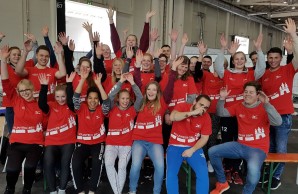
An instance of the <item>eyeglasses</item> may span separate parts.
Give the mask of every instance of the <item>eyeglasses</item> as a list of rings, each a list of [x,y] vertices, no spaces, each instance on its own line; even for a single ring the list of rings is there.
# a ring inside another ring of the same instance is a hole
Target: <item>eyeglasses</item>
[[[32,90],[29,89],[25,89],[23,90],[19,90],[17,91],[21,94],[23,94],[27,92]]]

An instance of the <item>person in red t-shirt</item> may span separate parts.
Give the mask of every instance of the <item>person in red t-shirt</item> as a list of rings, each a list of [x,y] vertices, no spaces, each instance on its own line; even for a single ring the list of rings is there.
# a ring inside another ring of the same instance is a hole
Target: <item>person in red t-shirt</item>
[[[134,120],[140,108],[142,101],[142,94],[138,86],[134,82],[132,74],[126,73],[122,74],[120,79],[110,92],[109,97],[111,104],[113,104],[108,116],[110,121],[106,140],[105,159],[105,165],[108,178],[114,193],[121,194],[125,183],[126,177],[126,168],[129,161],[131,157],[131,153],[132,137]],[[130,83],[136,97],[136,100],[132,107],[132,100],[131,102],[130,92],[125,89],[121,89],[122,85],[126,80]],[[118,171],[115,170],[115,160],[119,157],[118,166]],[[114,101],[117,94],[117,98],[115,104]]]
[[[132,138],[133,139],[132,152],[132,163],[130,173],[130,181],[129,185],[130,193],[136,193],[138,181],[143,160],[147,153],[153,163],[154,167],[154,184],[153,193],[160,193],[163,179],[164,171],[164,151],[162,146],[163,142],[162,133],[162,128],[163,116],[167,108],[173,94],[174,81],[177,73],[176,72],[177,67],[183,60],[183,58],[178,58],[173,64],[168,83],[162,95],[161,92],[160,85],[155,81],[150,82],[146,85],[145,89],[145,93],[143,98],[143,102],[140,110],[138,114],[136,122],[134,126]]]
[[[269,99],[263,91],[261,91],[261,85],[255,81],[249,81],[244,86],[244,91],[243,95],[244,101],[225,108],[225,101],[231,91],[227,88],[222,88],[220,92],[220,99],[217,105],[217,114],[220,116],[236,116],[239,128],[238,133],[238,141],[228,142],[211,147],[208,152],[210,160],[215,172],[217,180],[216,187],[210,194],[219,194],[229,189],[229,185],[225,176],[222,162],[222,158],[244,159],[247,163],[248,173],[247,171],[246,183],[243,189],[243,194],[252,194],[259,180],[261,172],[261,167],[269,150],[269,125],[279,126],[282,122],[282,119],[275,108],[269,103]]]
[[[68,87],[66,90],[66,85],[60,85],[56,86],[54,94],[55,94],[55,101],[48,102],[47,98],[48,84],[49,80],[44,73],[38,76],[41,86],[38,104],[40,108],[43,112],[49,116],[48,121],[47,129],[45,135],[44,167],[45,177],[47,181],[47,185],[51,193],[57,192],[56,181],[56,177],[55,168],[58,161],[60,169],[60,174],[59,193],[65,193],[65,191],[69,176],[70,172],[70,162],[73,151],[75,146],[76,138],[76,123],[75,119],[74,106],[72,100],[73,92],[72,85],[71,81],[75,75],[74,71],[70,76],[66,78]]]
[[[10,139],[10,145],[8,149],[8,154],[6,170],[6,177],[7,185],[4,193],[15,193],[15,186],[22,168],[22,164],[25,158],[24,171],[24,185],[22,194],[30,194],[31,192],[32,185],[35,179],[35,172],[37,165],[42,153],[44,141],[42,128],[43,114],[39,108],[37,102],[33,96],[34,86],[32,82],[27,79],[24,79],[19,82],[17,86],[17,92],[14,87],[10,82],[6,61],[9,55],[9,48],[6,44],[0,51],[1,65],[1,77],[3,90],[15,111],[14,118],[14,123]]]
[[[107,99],[107,95],[104,90],[101,81],[102,75],[98,74],[94,81],[97,87],[92,87],[88,88],[86,101],[82,103],[81,102],[80,94],[82,91],[83,86],[90,72],[86,69],[81,72],[81,78],[75,91],[73,99],[74,105],[75,110],[77,114],[78,120],[77,143],[71,160],[71,170],[73,178],[76,191],[80,194],[84,194],[83,170],[84,162],[88,157],[92,156],[92,168],[89,191],[89,194],[94,194],[98,187],[103,163],[104,147],[105,149],[104,143],[106,135],[105,136],[104,115],[108,114],[109,108],[109,102]],[[100,99],[103,100],[102,105],[99,105]]]
[[[207,164],[202,147],[206,144],[211,133],[211,120],[207,110],[210,106],[211,100],[208,95],[199,95],[192,104],[183,103],[176,106],[171,113],[170,117],[173,122],[173,124],[169,144],[166,157],[167,163],[167,170],[166,183],[167,193],[175,194],[179,194],[178,173],[184,159],[187,162],[195,172],[196,176],[196,193],[208,194],[209,188],[209,182]]]

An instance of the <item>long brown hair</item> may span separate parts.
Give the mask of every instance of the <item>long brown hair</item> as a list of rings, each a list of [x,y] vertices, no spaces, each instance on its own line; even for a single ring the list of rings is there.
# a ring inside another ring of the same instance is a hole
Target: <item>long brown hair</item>
[[[177,60],[181,57],[183,57],[183,62],[179,65],[184,64],[188,66],[188,70],[182,75],[180,79],[184,81],[187,80],[190,75],[191,75],[190,72],[189,68],[190,64],[190,59],[186,56],[182,55],[184,56],[179,56],[175,59]],[[177,77],[178,79],[178,75],[177,73]]]
[[[80,69],[81,64],[86,61],[87,62],[88,62],[90,69],[90,71],[86,80],[88,85],[88,89],[90,87],[96,87],[96,85],[93,79],[92,63],[91,63],[90,59],[89,59],[85,57],[84,57],[79,60],[79,64],[78,65]]]
[[[161,102],[160,102],[162,94],[162,93],[159,83],[155,81],[152,81],[148,83],[145,88],[145,93],[143,99],[143,103],[141,107],[140,111],[143,111],[145,107],[145,105],[148,109],[152,109],[150,108],[153,107],[152,112],[153,115],[157,115],[155,114],[160,110],[161,106]],[[147,89],[148,89],[150,85],[155,85],[157,89],[157,91],[156,98],[152,101],[149,100],[147,96]]]

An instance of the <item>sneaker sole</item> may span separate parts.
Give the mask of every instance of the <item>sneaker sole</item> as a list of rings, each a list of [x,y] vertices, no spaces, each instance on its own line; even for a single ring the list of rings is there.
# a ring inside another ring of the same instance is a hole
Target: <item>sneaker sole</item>
[[[264,180],[264,182],[260,181],[259,180],[259,184],[265,183],[263,184],[268,183],[268,180]]]
[[[278,189],[281,185],[281,181],[277,186],[273,188],[271,186],[270,190],[274,190]]]
[[[243,185],[243,183],[239,183],[234,181],[234,184],[239,185]]]
[[[224,189],[220,192],[218,193],[221,194],[226,191],[231,187],[229,185],[228,187]]]

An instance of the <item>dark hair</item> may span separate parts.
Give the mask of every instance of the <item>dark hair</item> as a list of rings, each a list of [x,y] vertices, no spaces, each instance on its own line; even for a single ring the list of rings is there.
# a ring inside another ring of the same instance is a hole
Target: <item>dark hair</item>
[[[251,86],[255,87],[257,93],[262,90],[261,84],[259,82],[255,81],[248,81],[250,82],[246,82],[243,87],[244,91],[246,87]]]
[[[13,50],[19,50],[21,52],[20,48],[16,46],[11,46],[13,47],[10,47],[8,51],[11,52]]]
[[[249,54],[249,58],[251,59],[253,55],[256,55],[257,53],[258,52],[254,51]]]
[[[168,45],[166,44],[162,46],[161,49],[165,47],[172,48]]]
[[[165,54],[161,54],[160,53],[159,58],[164,57],[166,58],[166,64],[168,62],[168,58]]]
[[[211,100],[209,96],[205,94],[200,94],[200,95],[196,97],[195,101],[197,102],[201,99],[204,98],[210,102],[211,102]]]
[[[180,79],[186,81],[184,80],[188,80],[186,79],[191,75],[189,69],[190,63],[190,59],[186,56],[182,55],[184,56],[179,56],[175,59],[177,60],[181,57],[185,58],[184,59],[182,63],[180,64],[186,64],[188,66],[188,70],[182,75]]]
[[[89,94],[95,92],[93,93],[97,93],[98,97],[100,102],[102,102],[102,100],[100,92],[98,88],[99,87],[89,87],[87,91],[87,99],[89,95]]]
[[[37,53],[41,50],[46,50],[50,55],[50,49],[45,45],[41,45],[37,48],[36,53]]]
[[[88,87],[92,87],[96,86],[95,81],[94,83],[93,77],[92,64],[89,58],[85,57],[81,57],[79,61],[79,62],[78,66],[80,67],[82,63],[86,61],[87,62],[89,63],[90,67],[90,71],[86,80],[88,85]]]
[[[277,53],[281,55],[282,57],[282,50],[278,47],[274,47],[270,48],[271,49],[267,52],[267,56],[271,53]]]
[[[210,59],[212,63],[212,59],[211,56],[207,55],[206,54],[203,58],[203,59],[206,58]]]

